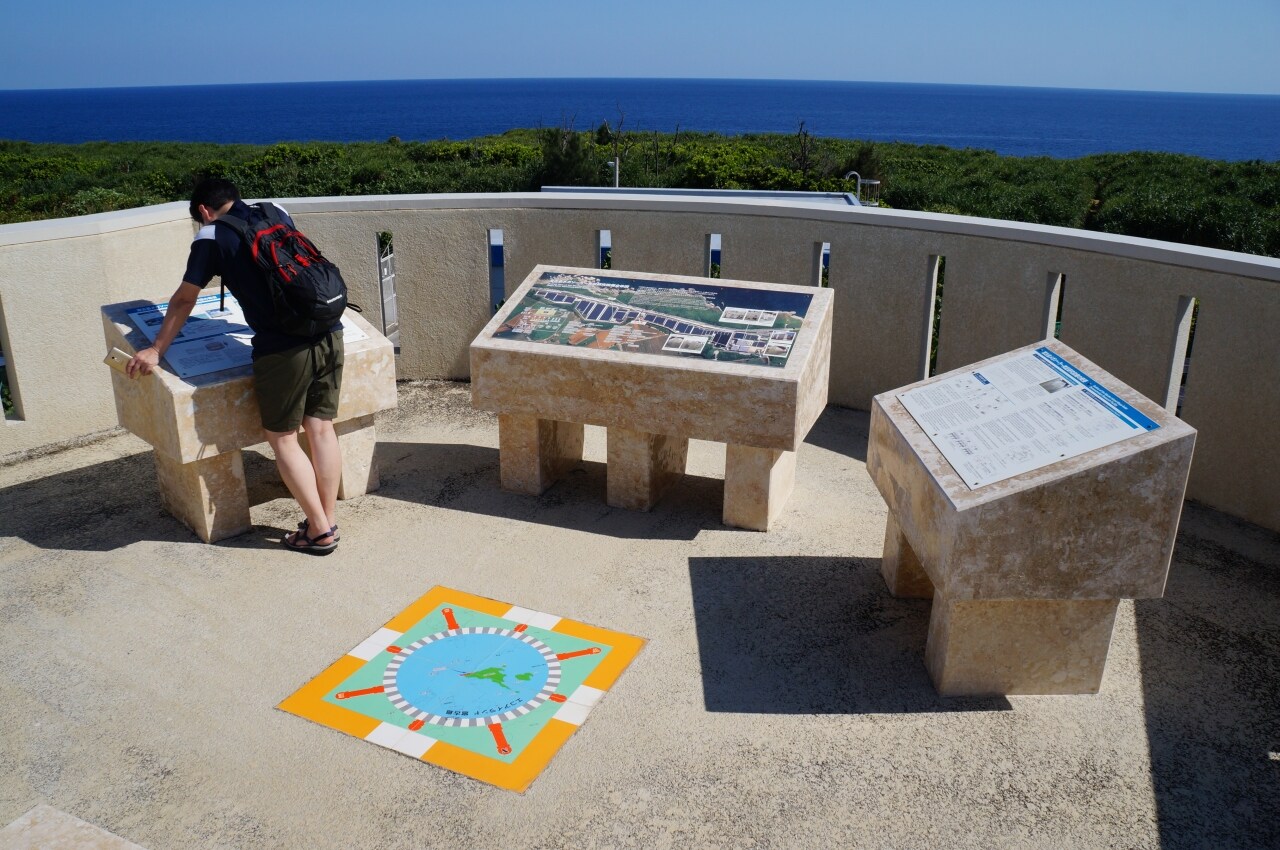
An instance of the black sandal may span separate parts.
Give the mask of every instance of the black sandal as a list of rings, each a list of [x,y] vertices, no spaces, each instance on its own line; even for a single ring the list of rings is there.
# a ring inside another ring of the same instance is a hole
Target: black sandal
[[[338,534],[338,525],[334,524],[328,533],[333,537],[333,542],[336,543],[340,541],[340,537]],[[298,523],[298,528],[305,536],[309,529],[309,520],[305,519]],[[320,535],[321,539],[327,535]]]
[[[282,545],[289,549],[315,555],[326,555],[338,548],[336,539],[326,544],[316,542],[325,538],[333,538],[333,532],[327,532],[310,538],[301,527],[300,529],[290,534],[285,535],[282,539]],[[297,545],[299,540],[304,545]]]

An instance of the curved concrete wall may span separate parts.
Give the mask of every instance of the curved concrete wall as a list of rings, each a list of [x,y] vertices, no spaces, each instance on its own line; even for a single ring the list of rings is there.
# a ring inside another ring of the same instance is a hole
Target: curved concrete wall
[[[302,226],[340,266],[371,323],[380,326],[375,234],[389,229],[396,243],[401,378],[467,378],[467,345],[489,318],[488,230],[503,229],[508,292],[538,263],[595,266],[600,230],[611,230],[614,266],[637,271],[703,275],[709,234],[721,234],[724,277],[808,285],[816,281],[821,244],[831,245],[829,284],[836,294],[830,397],[834,404],[867,409],[874,394],[921,378],[927,365],[938,258],[946,259],[937,369],[946,370],[1041,339],[1051,327],[1050,298],[1062,279],[1062,340],[1155,400],[1175,404],[1186,340],[1188,298],[1201,301],[1182,417],[1200,430],[1188,496],[1272,529],[1280,529],[1280,389],[1273,378],[1280,351],[1280,260],[1065,229],[970,218],[764,199],[547,194],[393,196],[283,200]],[[0,227],[0,334],[17,383],[22,419],[0,430],[0,456],[72,438],[115,425],[98,316],[100,304],[135,298],[165,299],[180,279],[192,230],[182,203],[142,210]]]
[[[0,456],[66,440],[115,426],[116,419],[109,375],[102,361],[105,352],[99,309],[103,304],[138,298],[166,300],[181,279],[193,230],[186,204],[176,203],[146,209],[0,227],[0,343],[8,360],[10,382],[20,418],[5,421],[0,429]]]

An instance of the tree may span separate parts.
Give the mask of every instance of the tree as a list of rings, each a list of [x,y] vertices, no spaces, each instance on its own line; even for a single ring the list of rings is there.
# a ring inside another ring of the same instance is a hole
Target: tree
[[[598,166],[591,148],[584,138],[585,134],[574,131],[571,121],[558,127],[544,128],[540,133],[543,158],[541,185],[568,185],[572,186],[593,185],[597,182]]]

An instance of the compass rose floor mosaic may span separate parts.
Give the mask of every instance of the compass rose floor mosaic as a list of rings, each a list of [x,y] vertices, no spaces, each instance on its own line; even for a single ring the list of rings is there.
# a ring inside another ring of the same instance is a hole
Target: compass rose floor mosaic
[[[537,777],[642,648],[643,639],[443,587],[435,587],[278,706],[282,710],[396,751],[506,789],[522,791]]]

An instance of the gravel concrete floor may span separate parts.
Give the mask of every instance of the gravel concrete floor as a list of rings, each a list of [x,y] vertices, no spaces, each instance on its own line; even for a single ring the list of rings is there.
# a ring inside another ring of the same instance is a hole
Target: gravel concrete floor
[[[806,847],[875,848],[1274,848],[1280,845],[1280,536],[1192,504],[1186,509],[1165,599],[1122,603],[1102,691],[1098,696],[941,699],[922,665],[929,603],[890,598],[877,571],[886,509],[864,471],[867,414],[830,408],[800,451],[797,488],[776,530],[762,535],[720,524],[724,447],[693,442],[689,477],[649,514],[605,506],[604,432],[588,427],[586,467],[536,499],[499,491],[496,419],[471,411],[465,383],[402,384],[400,409],[379,419],[381,490],[340,505],[343,542],[327,559],[286,552],[276,542],[299,518],[263,446],[245,452],[255,530],[232,540],[205,546],[159,507],[151,456],[142,442],[122,434],[0,468],[0,827],[42,802],[153,850],[169,848]],[[500,790],[277,711],[273,707],[432,586],[439,584],[642,636],[644,651],[524,796]]]

